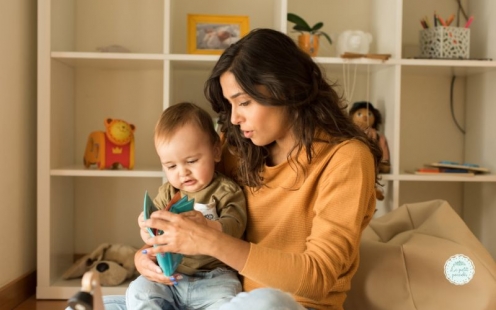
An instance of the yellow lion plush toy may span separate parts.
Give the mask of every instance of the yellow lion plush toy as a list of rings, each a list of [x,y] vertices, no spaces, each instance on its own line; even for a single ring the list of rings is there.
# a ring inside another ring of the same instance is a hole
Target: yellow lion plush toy
[[[134,136],[135,126],[121,119],[117,119],[107,118],[104,122],[106,128],[106,132],[100,131],[93,132],[89,135],[83,160],[85,168],[88,168],[95,163],[99,169],[117,169],[120,165],[125,168],[130,169],[134,169]]]

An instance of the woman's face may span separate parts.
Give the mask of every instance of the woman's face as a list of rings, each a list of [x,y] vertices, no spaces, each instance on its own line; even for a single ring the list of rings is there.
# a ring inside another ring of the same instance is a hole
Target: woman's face
[[[291,125],[283,107],[267,106],[260,104],[243,91],[237,82],[234,76],[231,72],[226,72],[220,76],[220,82],[224,97],[230,102],[232,112],[230,121],[235,125],[238,125],[244,137],[251,140],[256,146],[265,146],[275,141],[278,145],[292,145],[292,136],[290,132]]]

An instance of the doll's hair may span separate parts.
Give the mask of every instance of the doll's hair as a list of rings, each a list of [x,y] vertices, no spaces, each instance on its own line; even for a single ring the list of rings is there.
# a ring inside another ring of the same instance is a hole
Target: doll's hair
[[[365,101],[360,101],[354,103],[349,111],[349,114],[351,118],[355,112],[361,109],[367,109],[371,111],[373,113],[374,117],[374,122],[371,127],[377,130],[379,130],[379,128],[382,123],[382,117],[380,111],[373,106],[372,103]]]

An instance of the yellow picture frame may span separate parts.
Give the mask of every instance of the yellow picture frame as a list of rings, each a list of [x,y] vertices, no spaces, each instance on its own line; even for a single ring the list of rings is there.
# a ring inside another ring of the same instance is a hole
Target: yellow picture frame
[[[220,54],[231,44],[235,42],[248,33],[249,29],[249,17],[240,15],[208,15],[188,14],[188,27],[187,49],[189,54]]]

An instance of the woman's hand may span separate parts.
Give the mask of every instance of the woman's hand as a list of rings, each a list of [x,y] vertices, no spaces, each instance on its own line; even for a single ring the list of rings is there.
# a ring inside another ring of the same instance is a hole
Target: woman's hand
[[[172,285],[177,284],[178,279],[179,281],[183,277],[179,274],[175,274],[170,277],[165,276],[156,261],[156,256],[153,254],[147,254],[149,246],[145,245],[142,249],[138,250],[135,256],[135,264],[137,269],[141,275],[152,281],[162,283],[168,285]],[[141,238],[145,242],[152,237],[149,233],[145,224],[144,215],[142,211],[138,218],[138,223],[140,228],[140,232]]]
[[[148,255],[154,255],[157,253],[167,252],[180,253],[186,255],[207,255],[217,258],[236,270],[242,270],[248,256],[250,249],[250,244],[238,238],[235,238],[222,232],[221,224],[217,221],[207,221],[208,225],[199,224],[188,216],[184,216],[184,214],[176,214],[163,210],[159,210],[151,214],[151,218],[145,221],[145,227],[149,227],[162,230],[163,234],[147,239],[146,242],[150,247],[144,249]],[[218,229],[209,225],[217,225]]]
[[[146,278],[151,281],[162,283],[168,285],[173,285],[178,283],[176,282],[183,278],[180,274],[175,274],[170,277],[165,276],[161,269],[156,262],[156,258],[154,254],[147,253],[149,248],[148,245],[146,245],[136,252],[134,262],[135,260],[135,265],[139,273]]]
[[[205,218],[201,218],[197,212],[188,212],[180,214],[176,214],[163,210],[153,212],[150,219],[145,221],[145,226],[161,230],[163,234],[147,239],[145,242],[149,245],[154,247],[146,249],[148,253],[156,254],[162,252],[170,252],[179,253],[187,255],[195,255],[200,254],[209,255],[208,248],[205,243],[215,231],[210,229]]]
[[[190,211],[182,213],[181,212],[181,216],[186,217],[199,224],[200,225],[205,225],[218,231],[222,232],[222,226],[220,222],[215,220],[210,220],[206,218],[205,217],[201,212],[194,210]]]
[[[197,223],[201,225],[208,225],[209,220],[205,218],[201,212],[194,210],[190,211],[189,211],[181,213],[182,216],[187,217]]]

